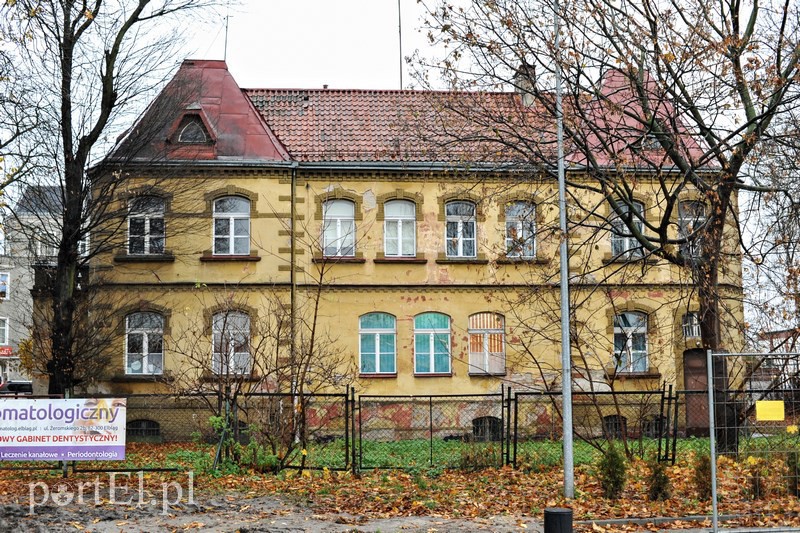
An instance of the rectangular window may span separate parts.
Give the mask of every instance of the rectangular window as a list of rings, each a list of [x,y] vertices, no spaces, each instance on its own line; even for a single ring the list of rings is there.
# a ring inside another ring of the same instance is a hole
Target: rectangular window
[[[476,205],[470,202],[458,201],[446,203],[446,233],[445,237],[446,247],[446,256],[456,258],[476,258]]]
[[[384,208],[385,223],[385,257],[414,257],[416,253],[415,241],[416,225],[416,206],[413,202],[405,200],[394,200],[385,203]]]
[[[630,209],[626,204],[620,204],[620,208],[623,212],[623,216],[614,218],[612,222],[612,229],[611,240],[612,256],[616,258],[634,259],[640,258],[644,255],[644,251],[637,237],[634,236],[631,228],[634,228],[640,235],[643,231],[643,223],[642,219],[644,208],[643,203],[633,202],[634,213],[630,213]],[[625,218],[630,214],[631,218],[630,223]]]
[[[323,222],[322,233],[323,255],[327,257],[355,257],[355,234],[356,230],[354,217],[355,211],[355,204],[348,200],[329,200],[323,203]]]
[[[507,205],[505,213],[506,219],[506,256],[512,258],[535,258],[535,205],[530,202],[519,201]]]
[[[250,317],[243,313],[230,311],[214,314],[212,324],[212,340],[213,344],[212,363],[212,371],[217,374],[249,374],[251,366],[250,361]]]
[[[5,272],[0,272],[0,299],[7,299],[9,296],[10,288],[9,284],[10,280],[9,273]]]
[[[250,200],[241,197],[229,196],[215,200],[213,206],[214,211],[213,236],[213,255],[250,255]]]
[[[7,318],[0,318],[0,345],[9,345],[9,326]]]
[[[164,199],[157,197],[145,196],[132,200],[128,222],[128,254],[135,255],[164,254],[165,229],[164,218]]]

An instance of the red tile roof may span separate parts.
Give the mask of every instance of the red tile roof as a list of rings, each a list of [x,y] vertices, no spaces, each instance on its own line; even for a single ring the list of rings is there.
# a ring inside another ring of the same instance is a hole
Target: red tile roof
[[[519,93],[504,92],[460,92],[300,89],[240,89],[222,61],[201,61],[187,60],[111,155],[134,153],[136,159],[260,161],[399,163],[490,164],[542,163],[531,158],[542,153],[549,163],[555,163],[555,121],[543,105],[525,106]],[[673,166],[659,146],[642,142],[642,125],[628,113],[633,108],[639,116],[641,108],[628,78],[612,70],[603,81],[603,98],[592,100],[579,96],[579,105],[570,108],[570,99],[565,99],[565,125],[574,132],[565,149],[568,163],[586,165],[588,152],[600,166],[651,167]],[[698,162],[704,151],[675,118],[675,112],[667,99],[660,97],[656,86],[649,78],[645,86],[656,114],[667,122],[678,123],[680,151],[687,157]],[[200,118],[213,139],[208,144],[177,143],[176,127],[188,113]]]
[[[225,61],[201,60],[186,60],[158,97],[154,100],[136,124],[124,136],[111,156],[143,160],[262,160],[285,161],[289,156],[268,128],[229,72]],[[206,144],[179,143],[177,128],[186,114],[200,116],[212,139]]]
[[[525,131],[533,129],[528,125],[533,115],[522,104],[518,94],[508,93],[352,90],[316,89],[245,89],[245,93],[260,112],[265,121],[294,159],[301,161],[358,161],[362,162],[391,161],[397,162],[508,161],[521,159],[519,155],[497,143],[500,134],[483,123],[486,119],[486,110]]]

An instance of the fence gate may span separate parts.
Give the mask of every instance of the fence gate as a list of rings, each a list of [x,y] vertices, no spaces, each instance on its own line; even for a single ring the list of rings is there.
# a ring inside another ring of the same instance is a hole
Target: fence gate
[[[389,468],[475,468],[504,466],[508,456],[507,404],[503,393],[480,395],[378,396],[374,395],[358,396],[357,421],[357,464],[360,469]]]
[[[714,353],[709,351],[707,355],[708,381],[714,384],[707,392],[708,400],[709,439],[712,473],[712,531],[719,531],[718,517],[728,502],[743,498],[768,500],[780,496],[800,496],[800,484],[798,419],[800,421],[800,356],[796,353]],[[737,484],[728,484],[737,488],[720,492],[720,480],[737,474],[744,477]],[[728,457],[730,461],[718,462],[720,456]],[[736,490],[737,494],[730,494],[729,490]]]

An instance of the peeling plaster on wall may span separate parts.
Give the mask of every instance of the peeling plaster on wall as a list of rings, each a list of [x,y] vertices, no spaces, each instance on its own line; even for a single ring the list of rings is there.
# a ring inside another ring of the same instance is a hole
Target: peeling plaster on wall
[[[365,210],[371,210],[377,208],[377,202],[375,193],[371,189],[367,189],[363,194],[363,201],[362,205]]]

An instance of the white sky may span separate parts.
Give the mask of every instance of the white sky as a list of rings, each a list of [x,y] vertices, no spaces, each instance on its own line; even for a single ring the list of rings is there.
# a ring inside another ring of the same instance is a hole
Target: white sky
[[[400,62],[398,20],[398,0],[240,0],[240,6],[230,8],[227,53],[227,64],[238,84],[244,88],[320,88],[326,83],[330,88],[347,89],[400,89]],[[197,59],[222,59],[224,54],[225,26],[223,9],[222,19],[211,27],[206,27],[188,43],[187,57]],[[427,48],[426,35],[418,29],[422,8],[416,0],[401,0],[403,56],[410,56],[415,49]],[[407,65],[403,61],[403,84],[406,89],[413,83]]]

